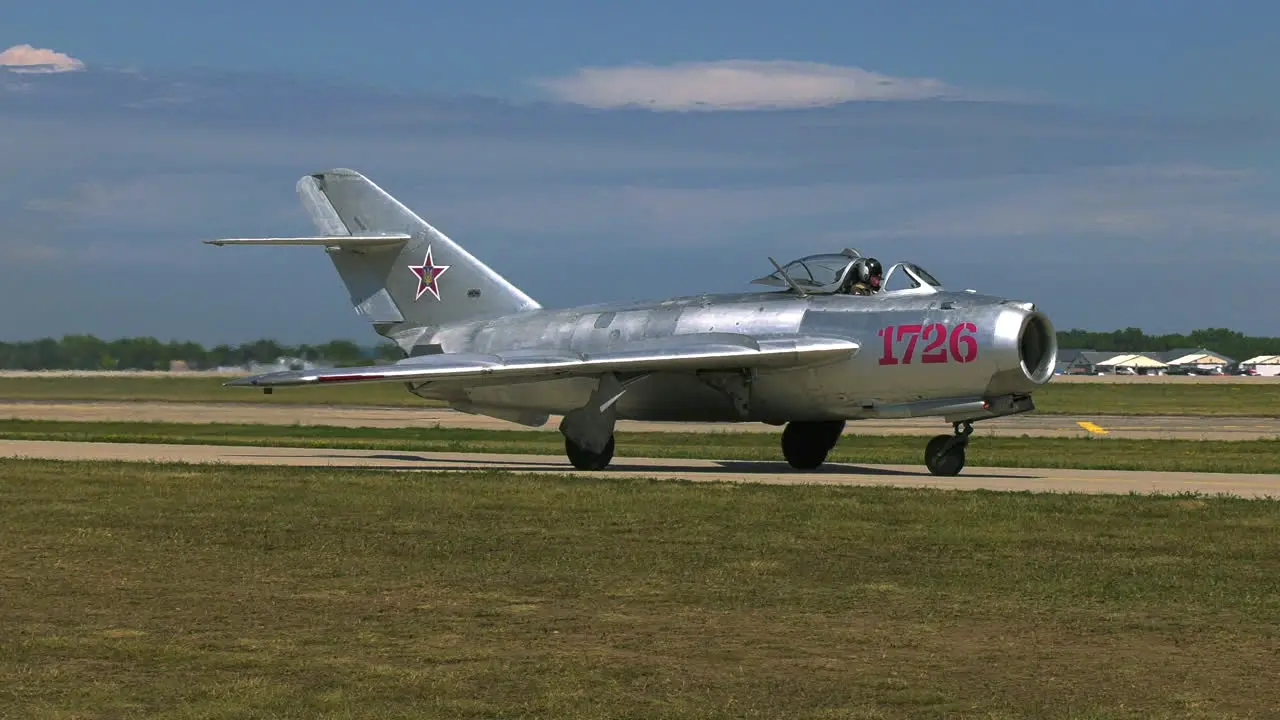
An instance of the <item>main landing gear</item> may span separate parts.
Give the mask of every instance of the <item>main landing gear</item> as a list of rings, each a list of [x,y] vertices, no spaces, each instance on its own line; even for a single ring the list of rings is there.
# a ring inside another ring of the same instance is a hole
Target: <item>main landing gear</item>
[[[614,436],[610,433],[605,444],[597,450],[591,450],[568,437],[565,438],[565,452],[570,462],[577,470],[603,470],[610,464],[614,454],[615,443]]]
[[[558,427],[565,438],[565,453],[571,464],[578,470],[602,470],[610,464],[613,458],[615,445],[614,432],[617,417],[616,402],[625,392],[627,387],[638,378],[632,379],[624,383],[611,373],[600,377],[597,387],[585,405],[566,414]]]
[[[782,452],[788,463],[797,470],[813,470],[822,465],[838,440],[845,426],[845,421],[795,421],[788,423],[782,435]],[[925,465],[932,474],[942,476],[954,476],[959,474],[966,462],[965,452],[969,438],[973,431],[972,420],[953,423],[954,435],[937,435],[929,441],[925,450]]]
[[[929,441],[925,450],[925,465],[932,474],[942,476],[956,476],[963,469],[966,459],[966,446],[973,429],[971,420],[953,423],[954,435],[937,435]]]
[[[788,423],[782,435],[782,449],[784,457],[793,468],[801,470],[813,470],[820,466],[834,447],[845,427],[845,420],[829,421],[793,421]]]

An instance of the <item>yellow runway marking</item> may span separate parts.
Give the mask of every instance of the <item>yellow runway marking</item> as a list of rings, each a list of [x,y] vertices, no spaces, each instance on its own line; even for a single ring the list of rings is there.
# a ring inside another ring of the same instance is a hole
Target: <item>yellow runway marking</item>
[[[1078,421],[1077,424],[1084,429],[1095,434],[1106,434],[1109,432],[1101,427],[1089,421]]]

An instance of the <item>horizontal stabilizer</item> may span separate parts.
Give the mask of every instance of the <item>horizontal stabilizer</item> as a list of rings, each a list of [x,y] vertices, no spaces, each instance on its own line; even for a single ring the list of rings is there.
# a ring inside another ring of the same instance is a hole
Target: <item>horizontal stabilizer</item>
[[[205,240],[204,243],[218,246],[229,245],[263,245],[360,247],[364,248],[401,246],[413,237],[404,233],[386,233],[384,234],[347,235],[334,235],[303,237],[234,238]]]
[[[224,384],[232,386],[272,387],[346,383],[443,381],[482,384],[500,384],[548,380],[560,377],[597,375],[612,372],[675,372],[759,368],[789,369],[822,364],[852,357],[859,351],[859,344],[839,338],[800,336],[780,336],[760,339],[732,333],[696,333],[625,344],[615,349],[585,353],[531,349],[484,353],[446,353],[408,358],[394,364],[363,367],[278,372],[236,379]]]

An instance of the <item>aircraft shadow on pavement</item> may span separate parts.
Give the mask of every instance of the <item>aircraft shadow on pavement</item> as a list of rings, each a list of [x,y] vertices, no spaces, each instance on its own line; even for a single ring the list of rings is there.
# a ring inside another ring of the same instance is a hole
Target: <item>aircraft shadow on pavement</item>
[[[805,471],[793,470],[783,461],[712,461],[712,466],[694,466],[674,464],[613,465],[600,473],[605,474],[617,472],[679,474],[688,475],[734,473],[745,475],[790,475],[798,477],[818,475],[848,475],[913,477],[930,475],[923,466],[918,472],[829,462],[814,470]],[[356,460],[363,459],[416,463],[429,463],[433,466],[425,469],[445,471],[474,471],[488,468],[524,472],[577,472],[566,460],[548,457],[546,461],[515,461],[479,458],[472,460],[442,460],[422,455],[382,453],[378,454],[361,454],[329,453],[315,457]],[[969,478],[1005,479],[1037,479],[1038,475],[963,472],[963,476]],[[371,466],[353,465],[364,468]]]

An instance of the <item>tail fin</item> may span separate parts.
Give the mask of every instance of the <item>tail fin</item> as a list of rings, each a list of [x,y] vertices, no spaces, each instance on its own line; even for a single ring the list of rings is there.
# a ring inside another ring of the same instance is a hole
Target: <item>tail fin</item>
[[[356,312],[368,319],[377,333],[400,341],[406,348],[428,329],[445,324],[540,308],[539,304],[361,174],[349,169],[333,169],[301,177],[296,186],[301,201],[321,236],[304,238],[263,238],[210,240],[209,244],[323,245],[347,288]]]

